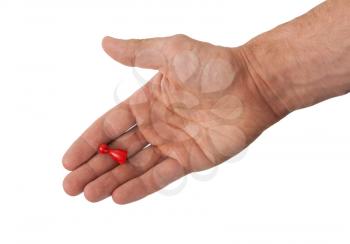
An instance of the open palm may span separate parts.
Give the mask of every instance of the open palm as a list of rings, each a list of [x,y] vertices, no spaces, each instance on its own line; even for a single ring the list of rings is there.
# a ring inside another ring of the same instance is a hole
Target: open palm
[[[88,200],[95,202],[112,195],[115,202],[123,204],[137,200],[158,190],[186,174],[210,168],[230,158],[242,150],[250,143],[265,129],[279,119],[267,103],[250,71],[241,48],[225,48],[194,40],[182,35],[178,35],[170,37],[136,40],[121,40],[108,37],[104,39],[103,46],[106,52],[117,61],[126,65],[154,69],[159,71],[148,83],[123,102],[113,108],[101,117],[75,141],[64,157],[63,164],[71,173],[64,179],[64,190],[71,195],[76,195],[83,192]],[[128,150],[129,158],[126,164],[119,166],[107,156],[97,154],[97,148],[100,143],[108,143],[114,148],[122,148]]]

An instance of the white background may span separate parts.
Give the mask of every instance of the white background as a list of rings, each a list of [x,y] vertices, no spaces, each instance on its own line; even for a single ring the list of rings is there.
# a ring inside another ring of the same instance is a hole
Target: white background
[[[125,0],[95,1],[0,0],[0,156],[0,243],[233,243],[247,244],[282,243],[334,243],[341,244],[350,242],[349,151],[350,96],[340,97],[292,114],[268,130],[239,158],[223,164],[216,169],[200,173],[204,181],[190,175],[185,180],[174,183],[169,190],[182,184],[184,188],[173,196],[157,193],[133,204],[121,206],[114,204],[111,198],[96,204],[87,202],[82,196],[73,198],[64,194],[61,184],[66,172],[61,165],[61,157],[68,146],[94,119],[115,104],[115,92],[120,99],[126,97],[140,85],[130,69],[116,63],[103,53],[100,43],[104,34],[124,38],[136,38],[172,35],[181,32],[195,38],[221,45],[234,46],[240,45],[256,35],[303,13],[320,2],[316,0],[241,0],[237,1],[209,0],[166,1],[158,0],[135,1]],[[152,72],[140,71],[143,76],[150,77]]]

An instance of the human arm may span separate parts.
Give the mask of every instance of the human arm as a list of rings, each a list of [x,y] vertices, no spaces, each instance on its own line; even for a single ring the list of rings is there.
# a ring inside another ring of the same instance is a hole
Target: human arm
[[[71,172],[64,180],[64,190],[72,196],[83,192],[88,200],[95,202],[110,196],[118,203],[128,203],[146,196],[187,174],[216,166],[238,153],[252,142],[265,130],[291,112],[335,96],[347,93],[350,89],[350,54],[349,1],[333,0],[324,3],[302,16],[256,38],[241,47],[222,47],[195,40],[183,35],[169,37],[140,40],[125,40],[105,38],[103,44],[105,51],[115,60],[125,65],[155,69],[159,72],[144,86],[127,99],[102,116],[74,142],[63,158],[63,164]],[[129,159],[126,164],[118,166],[107,157],[97,154],[97,148],[100,143],[108,143],[112,146],[127,149],[129,153]]]

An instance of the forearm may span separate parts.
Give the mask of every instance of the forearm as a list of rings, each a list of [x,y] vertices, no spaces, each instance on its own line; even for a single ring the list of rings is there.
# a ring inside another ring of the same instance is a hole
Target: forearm
[[[246,44],[242,48],[252,75],[256,81],[257,87],[276,113],[284,115],[293,110],[312,105],[332,97],[344,94],[350,91],[350,0],[334,0],[325,2],[304,15],[257,37]]]

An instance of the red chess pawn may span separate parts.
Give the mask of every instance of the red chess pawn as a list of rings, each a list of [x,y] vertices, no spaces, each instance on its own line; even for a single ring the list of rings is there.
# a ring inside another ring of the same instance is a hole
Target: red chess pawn
[[[98,149],[99,153],[104,154],[109,154],[113,160],[119,163],[120,164],[124,164],[126,161],[127,155],[127,151],[120,149],[113,149],[109,148],[107,144],[101,144]]]

